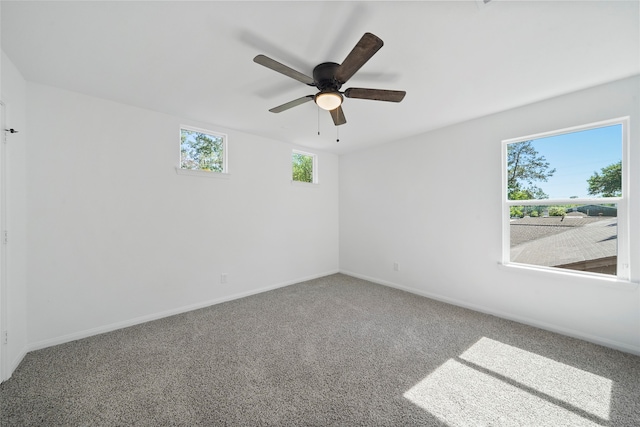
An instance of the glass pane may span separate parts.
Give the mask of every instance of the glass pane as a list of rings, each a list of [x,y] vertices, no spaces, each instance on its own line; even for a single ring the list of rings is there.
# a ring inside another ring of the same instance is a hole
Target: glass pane
[[[224,137],[183,129],[181,129],[181,161],[180,165],[181,169],[199,170],[219,172],[224,172]]]
[[[294,181],[313,183],[313,156],[297,153],[293,153],[292,158],[292,177]]]
[[[608,197],[616,197],[621,195],[622,124],[615,125],[508,144],[507,149],[507,190],[508,200]]]
[[[617,204],[600,204],[596,205],[511,206],[510,208],[511,219],[510,224],[510,258],[512,262],[615,275],[617,271]]]

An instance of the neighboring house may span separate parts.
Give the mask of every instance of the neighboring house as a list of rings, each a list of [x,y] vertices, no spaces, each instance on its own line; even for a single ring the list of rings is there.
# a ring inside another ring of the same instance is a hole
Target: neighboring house
[[[571,209],[574,211],[580,212],[585,214],[588,216],[600,216],[617,217],[617,208],[615,207],[599,205],[585,205],[581,206]]]
[[[512,222],[510,226],[511,234],[511,261],[519,263],[562,268],[608,274],[616,274],[617,258],[617,218],[580,217],[570,215],[565,217],[531,218],[523,218]]]

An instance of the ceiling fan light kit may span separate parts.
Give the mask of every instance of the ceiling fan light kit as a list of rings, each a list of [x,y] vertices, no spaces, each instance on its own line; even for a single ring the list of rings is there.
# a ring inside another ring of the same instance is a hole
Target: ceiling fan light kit
[[[321,108],[328,111],[334,110],[342,104],[343,100],[343,96],[338,92],[321,92],[315,95],[315,100],[316,104]]]
[[[358,88],[350,88],[340,93],[340,89],[383,45],[382,39],[370,33],[365,33],[353,49],[341,64],[330,62],[321,63],[313,69],[313,78],[306,75],[274,60],[264,55],[258,55],[254,58],[255,62],[307,85],[316,87],[319,91],[314,95],[307,95],[268,110],[274,113],[279,113],[312,100],[322,109],[329,111],[336,126],[346,124],[346,120],[342,109],[343,97],[392,102],[400,102],[407,95],[405,91]]]

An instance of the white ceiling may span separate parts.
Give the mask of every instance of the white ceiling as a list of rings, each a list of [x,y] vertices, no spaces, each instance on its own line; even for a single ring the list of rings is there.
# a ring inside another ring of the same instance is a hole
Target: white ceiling
[[[494,1],[483,7],[477,0],[436,2],[223,2],[149,1],[1,2],[2,48],[28,81],[41,83],[199,121],[340,154],[346,153],[640,73],[640,18],[638,1]],[[313,66],[326,61],[341,62],[365,32],[377,34],[386,44],[344,87],[367,87],[408,91],[405,100],[399,104],[346,98],[343,106],[348,123],[340,128],[340,143],[336,143],[336,130],[328,113],[323,110],[318,123],[318,108],[311,102],[275,115],[268,109],[315,91],[308,86],[252,62],[259,52],[311,76]]]

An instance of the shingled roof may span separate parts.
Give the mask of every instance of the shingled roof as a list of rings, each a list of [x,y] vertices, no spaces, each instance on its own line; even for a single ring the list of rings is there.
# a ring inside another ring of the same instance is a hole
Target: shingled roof
[[[581,262],[592,262],[596,260],[604,260],[599,263],[599,267],[615,265],[617,250],[617,218],[606,217],[564,218],[561,222],[561,217],[551,217],[547,218],[525,218],[513,221],[510,228],[512,235],[511,261],[521,263],[544,266],[564,267],[579,270],[591,270],[586,267],[580,267]]]

